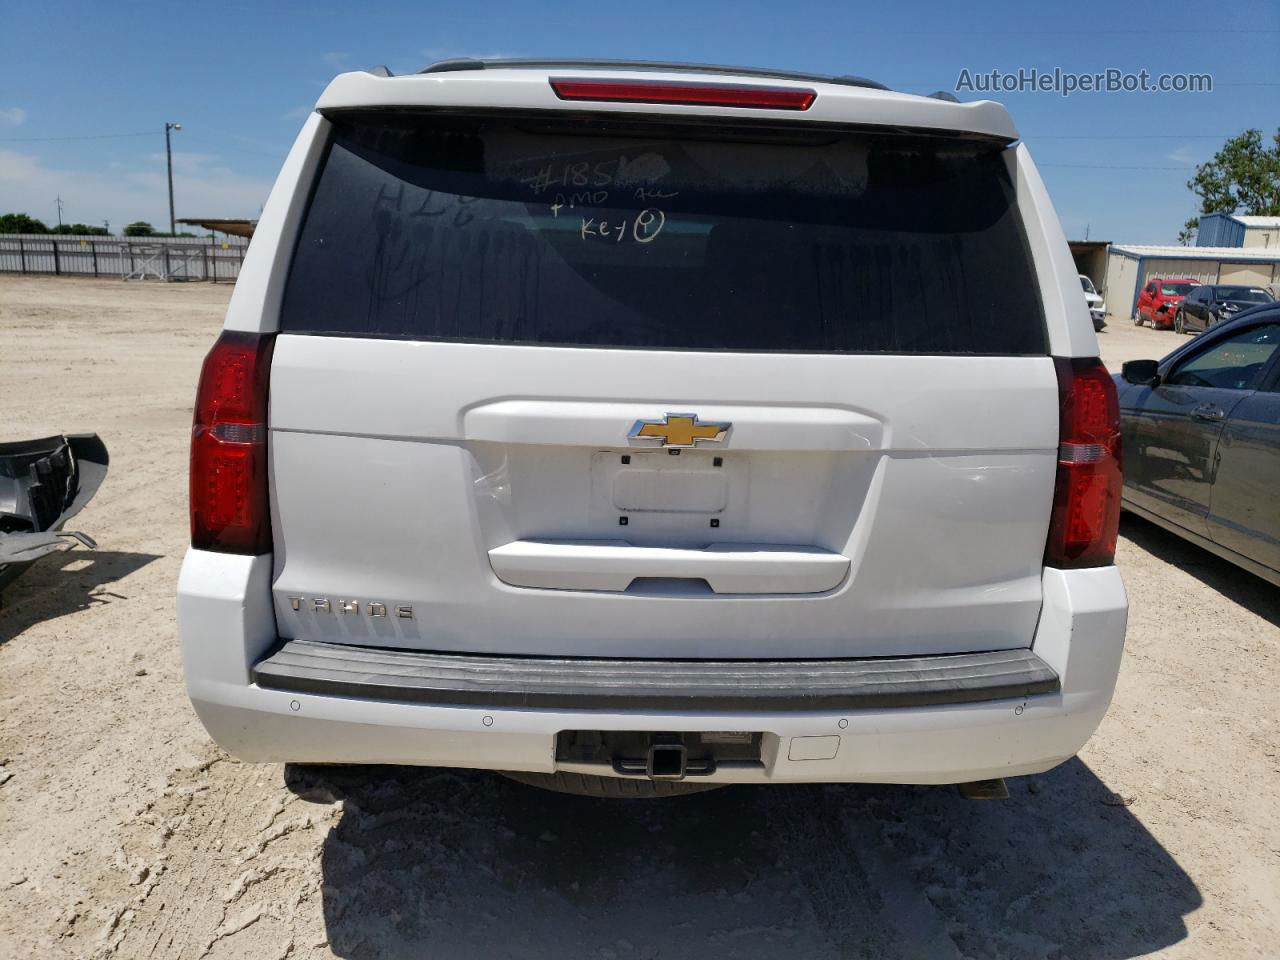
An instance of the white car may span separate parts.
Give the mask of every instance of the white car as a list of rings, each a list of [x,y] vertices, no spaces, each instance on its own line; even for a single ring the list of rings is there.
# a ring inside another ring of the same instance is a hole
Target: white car
[[[1097,291],[1092,281],[1087,275],[1079,274],[1079,278],[1093,325],[1096,331],[1100,331],[1106,326],[1105,319],[1106,308],[1103,298]]]
[[[188,693],[211,737],[244,761],[414,764],[497,770],[560,789],[649,796],[733,783],[860,782],[963,784],[1047,770],[1078,752],[1108,709],[1121,657],[1128,604],[1114,560],[1121,485],[1118,411],[1063,234],[1035,166],[1001,105],[898,94],[867,81],[713,67],[595,62],[449,62],[408,77],[357,71],[333,79],[299,135],[271,193],[198,389],[192,451],[192,542],[178,582],[179,623]]]

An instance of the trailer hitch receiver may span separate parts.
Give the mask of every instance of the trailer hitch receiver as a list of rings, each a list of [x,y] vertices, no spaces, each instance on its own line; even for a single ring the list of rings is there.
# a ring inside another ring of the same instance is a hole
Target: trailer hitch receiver
[[[683,743],[655,743],[650,746],[647,754],[645,774],[651,779],[660,780],[683,780],[687,772],[687,751]]]

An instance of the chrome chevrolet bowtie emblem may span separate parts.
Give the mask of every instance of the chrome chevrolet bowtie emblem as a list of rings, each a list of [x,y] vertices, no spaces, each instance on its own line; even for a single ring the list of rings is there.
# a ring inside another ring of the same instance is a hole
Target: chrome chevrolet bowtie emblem
[[[668,447],[690,448],[702,443],[719,443],[723,441],[732,425],[731,423],[700,422],[696,413],[669,413],[661,420],[637,420],[627,436],[632,443]]]

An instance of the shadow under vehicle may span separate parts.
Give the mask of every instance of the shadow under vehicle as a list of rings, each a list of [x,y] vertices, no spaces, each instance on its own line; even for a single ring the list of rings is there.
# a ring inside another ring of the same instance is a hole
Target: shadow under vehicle
[[[1012,782],[1010,800],[975,803],[946,788],[880,785],[806,785],[783,791],[758,785],[645,804],[565,796],[532,789],[486,772],[403,767],[285,766],[284,785],[306,804],[341,804],[342,812],[322,841],[320,894],[329,950],[343,958],[498,957],[613,957],[622,960],[723,957],[827,960],[984,957],[1119,960],[1149,955],[1186,939],[1187,917],[1203,905],[1202,895],[1183,867],[1128,807],[1134,798],[1119,796],[1085,763],[1075,758],[1049,772]]]

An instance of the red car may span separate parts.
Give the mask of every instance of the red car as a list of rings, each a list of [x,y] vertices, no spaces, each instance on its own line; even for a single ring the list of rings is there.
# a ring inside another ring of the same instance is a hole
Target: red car
[[[1172,329],[1177,306],[1192,289],[1200,284],[1197,280],[1164,278],[1151,280],[1141,291],[1133,317],[1134,324],[1140,326],[1147,321],[1154,328]]]

